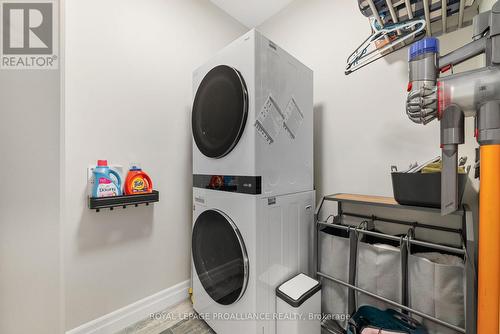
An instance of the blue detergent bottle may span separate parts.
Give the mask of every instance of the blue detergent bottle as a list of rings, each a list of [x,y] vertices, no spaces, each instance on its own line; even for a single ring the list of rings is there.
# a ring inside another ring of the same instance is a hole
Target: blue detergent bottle
[[[108,167],[107,160],[98,160],[97,167],[93,170],[94,178],[94,184],[92,192],[92,197],[104,197],[121,196],[122,194],[121,179],[120,174]]]

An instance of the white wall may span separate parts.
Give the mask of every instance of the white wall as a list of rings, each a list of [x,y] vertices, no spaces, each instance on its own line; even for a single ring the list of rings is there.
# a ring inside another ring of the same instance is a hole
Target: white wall
[[[479,8],[480,12],[483,12],[491,9],[493,5],[493,4],[497,2],[497,0],[481,0]]]
[[[348,76],[344,75],[346,59],[371,33],[368,21],[359,11],[356,1],[297,0],[258,29],[314,70],[315,80],[315,182],[318,198],[327,193],[348,192],[392,196],[392,185],[390,177],[390,165],[397,165],[401,169],[416,161],[423,162],[440,154],[439,123],[434,121],[426,126],[413,124],[405,114],[406,89],[408,80],[407,67],[407,49],[401,50],[375,62]],[[469,27],[441,37],[441,51],[445,53],[470,41],[472,31]],[[471,162],[475,159],[473,153],[472,123],[468,123],[466,152]],[[457,71],[475,66],[478,60],[473,60],[464,66],[456,67]],[[473,189],[469,189],[471,202],[477,201]]]
[[[61,309],[60,279],[61,261],[59,205],[60,195],[60,72],[56,70],[0,70],[0,159],[2,167],[2,190],[0,194],[0,334],[23,334],[28,333],[51,334],[60,332]]]
[[[153,0],[145,1],[123,0],[81,0],[67,2],[66,15],[66,115],[65,159],[66,178],[64,238],[66,293],[66,328],[70,329],[188,279],[190,275],[191,189],[191,141],[190,116],[192,71],[218,50],[247,30],[208,1],[200,0]],[[155,186],[160,192],[160,202],[151,207],[128,208],[96,213],[86,209],[86,167],[98,159],[104,159],[127,166],[131,162],[140,162],[153,179]]]

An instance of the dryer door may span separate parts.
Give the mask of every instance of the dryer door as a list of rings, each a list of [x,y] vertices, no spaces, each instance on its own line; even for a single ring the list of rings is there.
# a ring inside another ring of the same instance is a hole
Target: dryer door
[[[203,79],[196,93],[192,113],[192,126],[194,141],[201,152],[206,156],[212,158],[220,158],[228,154],[237,144],[243,132],[247,117],[248,111],[248,94],[244,80],[240,73],[234,68],[225,65],[221,65],[212,69]]]
[[[249,273],[249,263],[246,249],[241,235],[237,227],[229,217],[220,211],[216,210],[207,210],[200,214],[194,225],[192,239],[192,249],[194,265],[199,279],[205,290],[212,299],[218,303],[224,305],[230,305],[238,301],[244,294],[248,283]]]

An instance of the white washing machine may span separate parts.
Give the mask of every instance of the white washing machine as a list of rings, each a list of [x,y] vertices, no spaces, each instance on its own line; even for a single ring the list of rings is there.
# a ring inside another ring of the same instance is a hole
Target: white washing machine
[[[274,316],[276,309],[275,289],[283,282],[300,272],[308,273],[309,256],[312,248],[311,239],[313,231],[314,191],[267,198],[245,194],[224,192],[202,189],[193,189],[194,207],[192,245],[193,271],[193,291],[194,309],[211,327],[217,334],[274,334],[276,330],[276,322]]]
[[[193,182],[195,187],[207,188],[273,196],[309,190],[313,189],[313,72],[308,68],[257,31],[252,30],[225,48],[209,61],[195,71],[193,80],[194,96],[192,115],[193,151]]]

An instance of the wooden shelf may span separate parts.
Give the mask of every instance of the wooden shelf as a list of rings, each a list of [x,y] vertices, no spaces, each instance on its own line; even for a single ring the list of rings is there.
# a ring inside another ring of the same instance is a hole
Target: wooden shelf
[[[343,193],[338,193],[336,194],[328,195],[323,198],[327,201],[332,201],[363,205],[374,206],[387,207],[391,208],[411,210],[432,212],[433,213],[441,214],[441,209],[434,208],[415,206],[401,205],[396,202],[394,198],[390,197],[377,196],[367,195],[353,194]],[[463,216],[464,211],[460,209],[451,214]]]
[[[340,193],[327,197],[330,197],[338,201],[347,201],[365,203],[383,204],[390,205],[400,205],[393,199],[395,198],[378,196],[365,195],[353,194]]]

